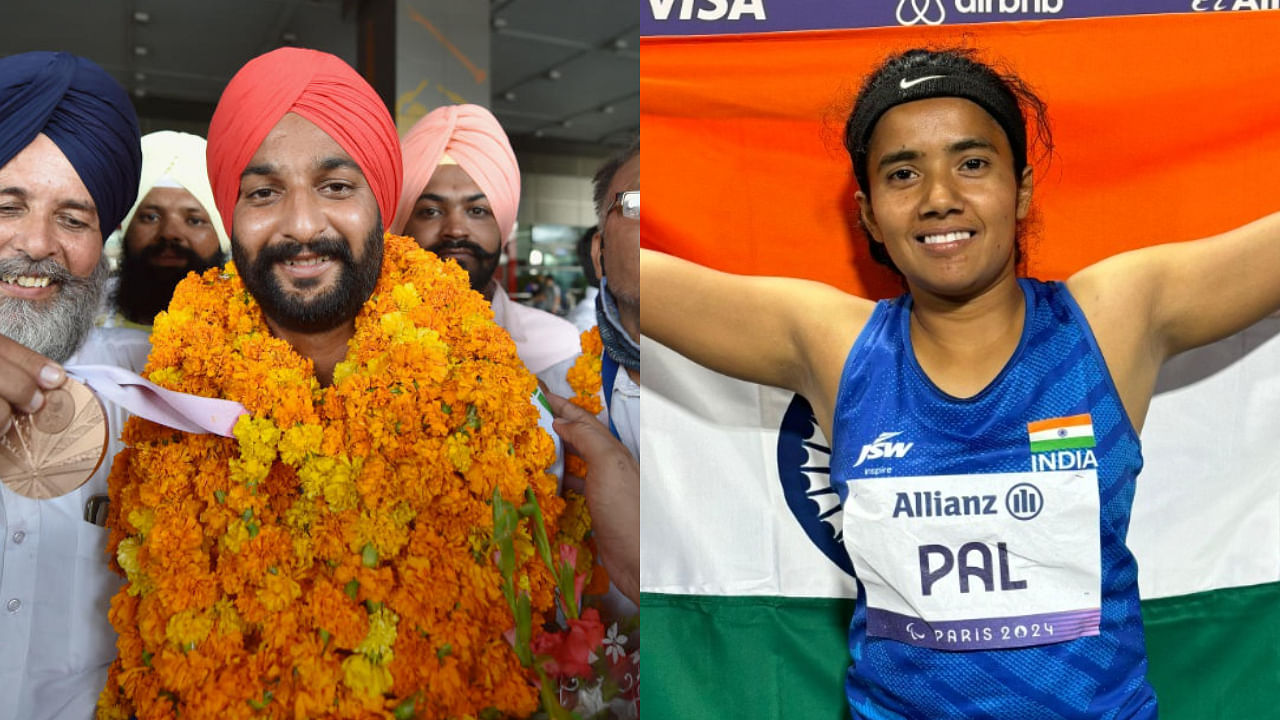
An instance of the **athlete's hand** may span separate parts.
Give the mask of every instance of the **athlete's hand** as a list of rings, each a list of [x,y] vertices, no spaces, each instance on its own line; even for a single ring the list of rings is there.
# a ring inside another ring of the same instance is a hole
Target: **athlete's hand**
[[[31,414],[40,409],[44,403],[44,390],[56,389],[66,381],[66,374],[58,364],[7,337],[0,335],[0,436],[7,432],[12,423],[15,413]]]
[[[593,416],[562,397],[547,392],[554,416],[553,428],[569,448],[586,462],[585,496],[602,562],[615,586],[633,602],[639,603],[640,530],[639,507],[639,464],[624,445],[601,423]]]

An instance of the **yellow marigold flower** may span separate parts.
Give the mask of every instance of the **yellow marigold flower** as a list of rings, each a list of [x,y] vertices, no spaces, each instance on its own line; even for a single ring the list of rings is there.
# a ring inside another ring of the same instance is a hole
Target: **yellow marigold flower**
[[[384,665],[390,663],[393,657],[392,650],[397,634],[398,615],[385,606],[369,614],[369,630],[365,638],[355,649],[357,653],[362,653],[372,661]]]
[[[557,538],[576,545],[580,543],[590,530],[591,522],[584,495],[569,490],[566,494],[566,506],[560,517],[560,524]]]
[[[234,606],[225,596],[216,601],[213,607],[213,613],[215,621],[219,625],[223,632],[229,632],[233,631],[242,632],[244,624]]]
[[[411,283],[395,286],[392,290],[392,297],[399,310],[404,312],[408,312],[420,305],[422,301],[416,287]]]
[[[156,384],[168,388],[173,388],[180,385],[183,377],[182,369],[175,367],[162,367],[150,373],[149,379]]]
[[[134,537],[127,537],[119,542],[116,553],[117,563],[125,572],[128,579],[132,582],[141,571],[137,557],[139,544],[139,540]]]
[[[222,538],[223,545],[229,550],[234,553],[238,553],[244,543],[248,541],[250,535],[245,523],[238,518],[227,525],[227,529]]]
[[[229,461],[230,479],[234,482],[241,485],[250,485],[262,482],[269,473],[271,466],[270,461],[266,462],[251,458],[244,459],[233,459]]]
[[[206,611],[192,609],[180,612],[170,617],[165,629],[166,640],[180,648],[189,648],[201,642],[207,637],[213,626],[213,617]]]
[[[305,531],[311,527],[315,521],[319,511],[315,504],[311,499],[304,497],[294,502],[285,513],[285,521],[288,526],[295,529]]]
[[[535,550],[534,543],[526,525],[521,525],[517,530],[513,538],[513,543],[516,554],[517,564],[523,564],[533,557]]]
[[[343,682],[347,687],[366,697],[381,699],[384,694],[390,690],[393,684],[393,679],[391,673],[385,666],[373,663],[363,655],[358,654],[347,657],[342,663]]]
[[[349,361],[342,361],[335,366],[333,376],[333,382],[335,385],[340,384],[354,373],[358,367],[357,363]]]
[[[279,445],[280,459],[287,464],[296,466],[309,454],[318,453],[323,439],[323,429],[317,424],[303,424],[292,427],[285,431]]]
[[[403,342],[416,337],[416,327],[410,318],[403,312],[395,311],[383,315],[380,319],[380,325],[383,332],[387,337],[395,341]]]
[[[445,446],[445,453],[450,463],[460,472],[466,473],[471,468],[471,452],[466,437],[457,432],[448,437]]]
[[[335,462],[332,469],[328,475],[322,478],[322,493],[332,512],[341,512],[355,507],[359,501],[359,496],[352,478],[351,466],[343,462]]]
[[[416,517],[417,513],[409,503],[405,502],[401,502],[396,505],[391,514],[392,520],[397,527],[403,528]]]
[[[138,510],[129,511],[127,518],[128,522],[143,536],[149,534],[155,522],[155,514],[153,510],[149,508]]]

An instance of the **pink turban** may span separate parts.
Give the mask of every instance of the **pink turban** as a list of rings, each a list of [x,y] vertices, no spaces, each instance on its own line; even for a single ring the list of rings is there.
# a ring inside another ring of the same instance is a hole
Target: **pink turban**
[[[468,174],[488,199],[505,242],[514,230],[520,195],[520,176],[517,161],[506,134],[494,116],[486,109],[476,104],[447,105],[436,109],[417,122],[401,142],[405,175],[398,211],[390,226],[391,232],[402,234],[417,200],[446,153]]]
[[[222,94],[209,126],[207,150],[207,164],[215,202],[228,235],[233,234],[232,220],[242,173],[265,138],[286,113],[292,112],[315,124],[337,142],[357,163],[371,187],[384,222],[395,215],[402,173],[396,128],[386,107],[372,87],[351,67],[332,54],[300,48],[282,48],[254,58],[237,72]]]

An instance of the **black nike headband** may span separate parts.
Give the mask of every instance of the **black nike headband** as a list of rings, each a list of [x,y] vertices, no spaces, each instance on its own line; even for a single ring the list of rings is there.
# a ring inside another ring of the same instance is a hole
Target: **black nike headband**
[[[855,176],[861,189],[866,193],[869,187],[867,166],[870,138],[876,124],[882,115],[895,106],[914,101],[939,97],[956,97],[970,100],[984,109],[1003,128],[1012,149],[1015,169],[1026,167],[1027,145],[1025,120],[1017,98],[997,76],[978,73],[957,74],[957,68],[941,68],[915,67],[905,71],[890,72],[876,78],[873,86],[866,88],[846,124],[845,141],[852,157]]]

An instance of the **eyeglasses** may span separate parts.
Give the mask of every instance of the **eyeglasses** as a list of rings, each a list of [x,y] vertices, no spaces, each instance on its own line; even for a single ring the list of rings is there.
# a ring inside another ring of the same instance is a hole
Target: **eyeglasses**
[[[605,215],[606,217],[612,212],[615,207],[619,207],[621,213],[623,217],[631,219],[640,219],[640,191],[636,190],[634,191],[626,191],[617,193],[615,198],[606,211]]]

